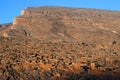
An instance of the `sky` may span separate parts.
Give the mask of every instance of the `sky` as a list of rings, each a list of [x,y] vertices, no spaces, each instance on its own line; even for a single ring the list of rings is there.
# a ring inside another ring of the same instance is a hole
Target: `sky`
[[[36,6],[34,7],[39,6],[59,6],[68,7],[83,8],[93,8],[97,9],[112,10],[116,10],[120,11],[120,0],[0,0],[0,24],[13,22],[14,17],[19,16],[21,12],[21,10],[26,8],[29,7]]]

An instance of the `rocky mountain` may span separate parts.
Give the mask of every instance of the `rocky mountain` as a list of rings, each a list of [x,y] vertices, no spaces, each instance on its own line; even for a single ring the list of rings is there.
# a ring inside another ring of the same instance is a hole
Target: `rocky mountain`
[[[98,41],[102,41],[106,40],[108,41],[116,39],[119,39],[120,28],[120,15],[119,17],[120,12],[118,11],[107,11],[103,10],[87,9],[72,8],[56,7],[29,7],[28,9],[22,10],[21,15],[17,17],[14,18],[13,24],[11,28],[12,31],[16,30],[21,33],[22,33],[26,36],[31,36],[40,40],[65,40],[69,41],[67,40],[88,41],[94,41],[94,38],[98,40]]]
[[[99,10],[95,9],[72,8],[58,7],[28,7],[22,11],[20,16],[14,18],[13,23],[3,24],[0,25],[0,79],[3,80],[57,80],[55,79],[64,80],[119,80],[120,76],[120,20],[120,12],[118,11]]]

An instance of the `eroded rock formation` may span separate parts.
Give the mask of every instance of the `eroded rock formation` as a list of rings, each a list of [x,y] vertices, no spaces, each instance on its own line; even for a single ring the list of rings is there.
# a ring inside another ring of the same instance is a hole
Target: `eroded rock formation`
[[[59,7],[30,7],[21,11],[21,15],[14,18],[13,24],[4,24],[0,25],[0,79],[3,80],[58,80],[56,79],[63,80],[119,80],[120,78],[120,27],[120,11],[110,11],[90,9],[69,8]]]
[[[29,31],[32,37],[36,38],[40,40],[71,40],[88,41],[93,41],[94,39],[95,38],[100,41],[105,40],[113,40],[113,36],[115,40],[119,38],[119,28],[120,18],[119,14],[120,12],[108,11],[101,10],[87,9],[76,9],[72,8],[54,7],[31,7],[22,11],[21,16],[15,18],[13,22],[13,26],[18,28],[18,25],[21,26]]]

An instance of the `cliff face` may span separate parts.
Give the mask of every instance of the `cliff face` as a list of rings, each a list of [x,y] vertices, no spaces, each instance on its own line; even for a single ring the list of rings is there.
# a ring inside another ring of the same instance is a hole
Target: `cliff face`
[[[120,26],[120,18],[119,14],[120,12],[99,10],[91,9],[78,9],[72,8],[54,7],[32,7],[24,10],[23,9],[20,16],[15,18],[13,22],[13,29],[16,29],[21,27],[29,32],[29,35],[35,38],[42,40],[63,40],[72,40],[87,41],[91,41],[95,40],[92,38],[95,38],[101,41],[101,40],[105,39],[104,40],[110,39],[107,41],[112,40],[114,36],[114,39],[118,39],[120,31],[119,24]],[[88,40],[89,39],[91,40]]]

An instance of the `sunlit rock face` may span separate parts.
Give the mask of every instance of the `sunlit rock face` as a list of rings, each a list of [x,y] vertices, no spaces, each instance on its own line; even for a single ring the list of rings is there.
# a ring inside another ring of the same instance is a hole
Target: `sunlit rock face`
[[[110,41],[114,39],[119,39],[120,28],[120,18],[119,14],[120,12],[116,11],[110,11],[91,9],[74,8],[56,7],[30,7],[21,11],[21,15],[17,17],[14,18],[13,24],[11,27],[12,32],[16,31],[21,33],[21,35],[25,35],[26,37],[26,34],[32,37],[40,40],[63,41],[63,40],[68,41],[101,41],[103,40]]]

